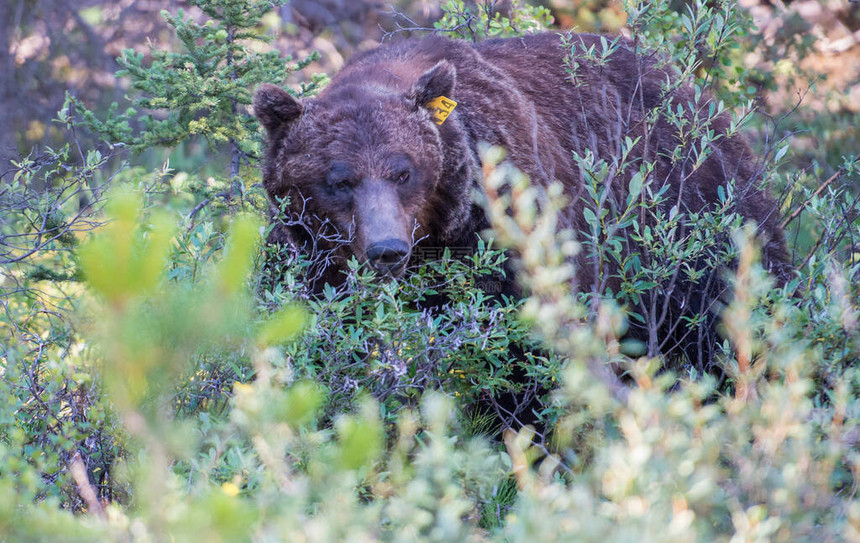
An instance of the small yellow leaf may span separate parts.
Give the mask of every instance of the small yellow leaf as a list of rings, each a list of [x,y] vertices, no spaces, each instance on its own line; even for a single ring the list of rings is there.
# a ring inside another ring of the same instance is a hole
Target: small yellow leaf
[[[227,495],[233,497],[237,496],[240,492],[239,487],[233,483],[229,482],[224,482],[221,487],[223,492]]]

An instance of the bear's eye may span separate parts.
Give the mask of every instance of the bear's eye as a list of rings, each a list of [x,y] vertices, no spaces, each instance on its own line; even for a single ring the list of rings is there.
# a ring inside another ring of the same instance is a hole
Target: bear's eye
[[[397,184],[400,185],[404,184],[409,181],[410,176],[410,172],[407,170],[405,170],[396,175],[395,179]]]
[[[341,179],[330,182],[330,186],[334,191],[347,191],[351,186],[349,180],[344,179]]]
[[[340,163],[334,163],[330,171],[327,173],[325,181],[328,189],[334,192],[348,192],[355,184],[355,178],[353,170],[348,164]]]

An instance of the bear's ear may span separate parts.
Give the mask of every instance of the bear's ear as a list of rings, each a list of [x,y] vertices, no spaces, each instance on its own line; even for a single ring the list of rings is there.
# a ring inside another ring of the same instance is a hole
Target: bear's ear
[[[303,108],[300,102],[278,86],[270,84],[264,84],[259,87],[254,98],[253,105],[254,114],[265,128],[271,134],[286,127],[301,115]]]
[[[440,96],[445,96],[450,98],[453,92],[456,78],[456,71],[453,65],[446,60],[442,60],[429,70],[420,76],[413,85],[410,93],[410,97],[415,103],[416,107],[426,107],[428,102]]]

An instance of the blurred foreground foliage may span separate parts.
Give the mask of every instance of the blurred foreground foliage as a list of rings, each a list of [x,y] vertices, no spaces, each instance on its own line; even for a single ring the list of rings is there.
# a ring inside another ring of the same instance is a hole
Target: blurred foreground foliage
[[[556,187],[540,190],[499,161],[499,150],[486,150],[488,202],[498,238],[467,259],[443,258],[423,265],[401,281],[381,281],[354,263],[344,285],[313,298],[301,278],[311,264],[304,256],[264,246],[266,203],[255,176],[254,121],[242,110],[253,85],[264,79],[283,84],[287,61],[243,49],[268,4],[237,0],[200,1],[213,22],[200,24],[167,15],[186,48],[179,52],[153,52],[151,64],[134,55],[124,57],[142,110],[108,122],[66,106],[57,119],[68,129],[70,145],[21,158],[0,192],[0,335],[0,539],[12,541],[544,541],[860,541],[860,454],[858,448],[860,325],[860,207],[848,183],[828,183],[814,192],[798,181],[787,139],[768,149],[767,182],[792,194],[785,208],[806,237],[796,244],[797,279],[776,287],[758,264],[751,232],[725,214],[701,218],[702,236],[683,249],[692,255],[707,249],[708,235],[730,237],[725,249],[738,263],[721,352],[726,383],[681,366],[681,375],[665,371],[660,358],[631,358],[618,346],[625,319],[617,300],[580,301],[569,293],[575,232],[557,232],[557,214],[564,204]],[[724,68],[720,85],[755,75],[739,70],[733,36],[748,35],[748,22],[727,3],[693,3],[687,12],[674,12],[666,2],[628,2],[628,23],[645,45],[663,49],[683,76],[707,87],[713,75],[700,71],[702,50]],[[122,149],[200,138],[224,145],[240,166],[222,177],[202,178],[196,171],[146,170]],[[451,1],[440,24],[471,39],[531,30],[545,24],[546,11],[526,6],[505,16]],[[517,265],[529,296],[521,302],[495,299],[480,287],[506,270],[500,243],[520,256]],[[526,428],[498,438],[499,398],[507,393],[520,400],[552,435]],[[622,215],[596,214],[593,247],[600,258],[612,258],[611,238],[629,226]],[[110,149],[84,149],[75,134],[82,122],[110,140]],[[832,165],[842,180],[858,180],[853,156]],[[660,271],[644,263],[627,296],[655,286],[641,278]],[[244,63],[249,79],[232,78],[228,58]],[[580,157],[592,179],[599,180],[604,165]],[[441,309],[421,309],[440,295],[447,301]],[[585,58],[598,63],[605,51],[586,51]],[[802,176],[831,175],[813,167]]]

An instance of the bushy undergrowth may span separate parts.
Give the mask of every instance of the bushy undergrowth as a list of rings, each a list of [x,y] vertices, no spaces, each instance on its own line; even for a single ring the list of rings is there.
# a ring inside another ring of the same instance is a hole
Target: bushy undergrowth
[[[850,183],[859,179],[853,156],[838,164],[840,183],[792,173],[788,140],[765,149],[764,180],[786,193],[785,224],[805,229],[793,246],[796,278],[777,286],[758,265],[752,231],[733,212],[730,190],[715,210],[685,219],[697,226],[688,237],[676,233],[680,214],[662,217],[658,209],[660,191],[643,170],[630,192],[647,196],[610,207],[603,191],[609,170],[628,167],[626,155],[609,164],[586,155],[578,158],[588,185],[589,233],[557,231],[564,204],[556,187],[538,189],[499,160],[501,150],[485,150],[487,205],[497,236],[470,256],[443,254],[396,281],[382,281],[353,261],[344,284],[312,297],[305,280],[314,263],[303,254],[263,245],[269,207],[256,180],[254,120],[242,109],[251,86],[265,79],[281,84],[292,69],[272,55],[246,48],[268,4],[222,0],[202,3],[210,25],[168,16],[188,50],[154,55],[150,66],[134,55],[124,57],[147,117],[76,115],[72,98],[57,118],[69,131],[70,146],[24,157],[0,191],[0,540],[234,541],[860,541],[859,329],[860,207]],[[634,309],[641,293],[665,287],[666,275],[692,259],[705,259],[732,284],[718,337],[709,338],[721,380],[683,361],[640,356],[622,339],[626,318],[649,322]],[[663,2],[629,3],[628,26],[644,47],[661,48],[679,76],[704,92],[718,80],[717,96],[750,75],[733,63],[749,25],[731,3],[697,3],[676,14]],[[201,136],[230,155],[230,172],[224,176],[140,167],[122,148]],[[650,251],[624,270],[621,291],[571,295],[572,253],[585,249],[597,259],[628,259],[618,247],[633,235]],[[548,14],[532,7],[505,17],[452,2],[439,26],[471,39],[537,29]],[[677,128],[704,151],[714,138],[707,121],[721,112],[718,104],[695,122],[678,112]],[[522,301],[497,297],[491,285],[515,268],[527,294]],[[614,43],[608,39],[601,51],[571,51],[571,84],[578,84],[576,62],[607,62]],[[87,150],[79,136],[84,124],[113,144]],[[500,434],[500,422],[538,421],[538,428]],[[157,111],[169,94],[175,115],[163,120]],[[629,217],[650,214],[648,231]],[[703,72],[702,56],[721,68]],[[745,103],[744,89],[730,103]]]

